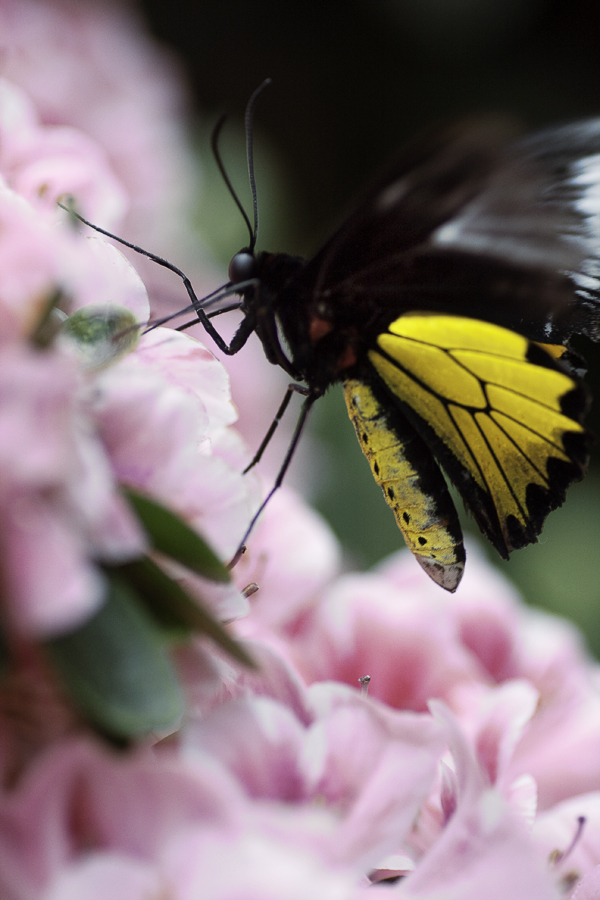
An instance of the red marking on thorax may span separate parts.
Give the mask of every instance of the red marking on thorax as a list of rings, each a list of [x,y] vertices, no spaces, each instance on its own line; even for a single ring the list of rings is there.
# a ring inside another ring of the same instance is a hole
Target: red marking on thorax
[[[315,343],[332,331],[333,325],[330,321],[314,316],[316,317],[311,318],[309,325],[309,337],[312,343]]]
[[[348,345],[338,360],[336,367],[336,372],[340,372],[352,366],[357,362],[357,358],[355,350],[351,345]]]

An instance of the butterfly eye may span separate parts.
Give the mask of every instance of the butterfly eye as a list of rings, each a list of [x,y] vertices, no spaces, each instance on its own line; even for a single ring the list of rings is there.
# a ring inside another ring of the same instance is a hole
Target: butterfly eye
[[[250,279],[254,277],[256,273],[256,260],[253,254],[247,251],[239,251],[232,259],[229,266],[229,279],[232,284],[237,284]]]

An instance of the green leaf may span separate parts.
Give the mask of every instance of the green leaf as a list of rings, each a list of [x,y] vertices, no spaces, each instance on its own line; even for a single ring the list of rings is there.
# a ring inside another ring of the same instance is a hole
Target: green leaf
[[[127,487],[125,493],[147,532],[155,549],[177,561],[194,572],[208,579],[222,583],[228,583],[231,579],[229,571],[202,538],[177,515],[156,501]]]
[[[82,714],[101,731],[113,736],[129,738],[172,726],[183,713],[184,706],[178,683],[165,649],[162,636],[128,585],[113,573],[107,573],[108,590],[106,600],[100,610],[81,627],[72,632],[49,641],[47,647],[69,693]]]
[[[146,557],[123,565],[118,568],[119,574],[130,583],[146,606],[162,627],[171,630],[194,631],[205,634],[221,647],[224,651],[246,667],[256,668],[255,663],[241,645],[235,641],[217,620],[195,600],[188,595],[183,588],[150,559]]]

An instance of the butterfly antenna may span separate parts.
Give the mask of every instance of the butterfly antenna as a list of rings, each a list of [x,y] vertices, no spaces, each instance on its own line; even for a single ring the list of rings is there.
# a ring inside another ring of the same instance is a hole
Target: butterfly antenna
[[[203,298],[198,298],[189,277],[179,268],[165,259],[142,248],[94,224],[79,214],[73,207],[57,201],[58,206],[64,210],[71,216],[98,232],[110,238],[144,256],[161,266],[171,271],[181,278],[191,302],[190,306],[171,315],[165,317],[146,326],[140,325],[132,326],[132,330],[139,327],[145,327],[145,333],[188,311],[194,310],[199,321],[222,352],[227,355],[232,355],[239,350],[251,332],[250,320],[244,320],[248,323],[242,331],[243,337],[238,336],[237,342],[231,347],[216,330],[210,321],[213,313],[207,314],[204,309],[204,305],[209,306],[233,294],[237,294],[245,288],[256,285],[256,278],[240,282],[235,285],[228,282]]]
[[[219,119],[211,135],[211,148],[217,165],[224,181],[247,226],[250,238],[250,250],[253,251],[256,240],[255,233],[252,228],[249,218],[233,186],[225,168],[218,145],[219,136],[227,117],[225,113]]]
[[[247,105],[245,115],[246,150],[248,170],[253,206],[254,226],[249,249],[252,253],[256,244],[258,232],[258,208],[253,151],[253,124],[254,108],[256,101],[264,89],[271,84],[271,79],[267,78],[263,82],[253,93],[250,98]]]

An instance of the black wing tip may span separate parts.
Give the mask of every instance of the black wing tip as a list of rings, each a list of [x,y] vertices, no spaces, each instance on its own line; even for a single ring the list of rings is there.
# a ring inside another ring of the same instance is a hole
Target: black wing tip
[[[565,393],[560,400],[561,412],[566,416],[581,425],[591,405],[591,394],[586,385],[582,382],[576,382],[573,388]]]
[[[581,433],[568,433],[564,437],[565,444],[571,445],[567,451],[571,457],[571,462],[551,457],[546,464],[549,481],[548,489],[536,484],[530,484],[527,489],[526,498],[528,520],[525,526],[513,516],[507,517],[504,530],[504,535],[507,554],[513,551],[537,542],[549,514],[565,502],[567,490],[573,484],[582,480],[586,473],[589,456],[588,447],[591,437],[588,432]]]

